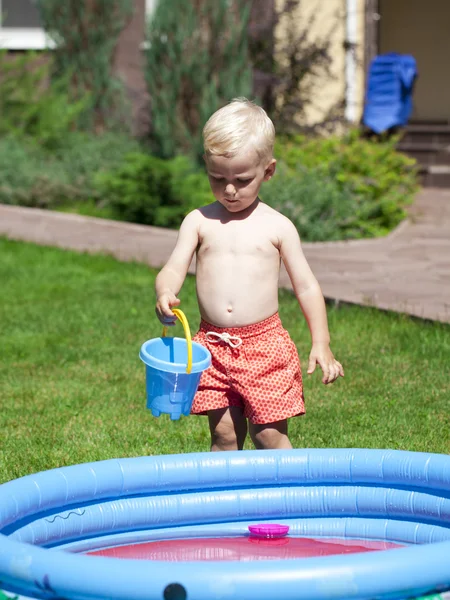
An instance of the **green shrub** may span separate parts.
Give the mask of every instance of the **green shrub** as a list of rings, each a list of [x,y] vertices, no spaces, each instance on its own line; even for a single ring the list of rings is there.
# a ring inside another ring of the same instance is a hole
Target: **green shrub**
[[[32,185],[34,180],[43,172],[45,172],[45,161],[43,158],[43,153],[37,153],[35,146],[31,147],[14,138],[8,137],[6,138],[0,138],[0,189],[7,188],[11,188],[13,191],[21,189],[27,189]],[[8,204],[16,204],[13,199],[2,195],[2,202]],[[55,169],[54,176],[58,177],[59,173]]]
[[[162,160],[147,154],[136,140],[125,135],[109,133],[99,136],[73,132],[66,137],[64,144],[50,152],[39,148],[32,140],[9,136],[0,139],[0,203],[62,210],[95,216],[100,216],[159,226],[178,227],[186,213],[214,200],[205,171],[200,171],[189,158],[181,156],[171,160]]]
[[[123,162],[125,154],[140,147],[135,140],[122,135],[108,134],[97,136],[78,134],[74,133],[66,136],[65,145],[52,152],[48,152],[38,147],[33,141],[11,137],[0,138],[0,203],[46,208],[54,208],[69,204],[82,203],[99,198],[93,182],[97,173],[117,169]]]
[[[52,153],[53,158],[71,178],[71,181],[76,182],[81,179],[86,182],[93,191],[93,178],[98,172],[114,170],[120,167],[129,153],[141,151],[141,146],[137,140],[125,134],[107,132],[101,135],[96,135],[80,133],[73,133],[67,136],[64,145]]]
[[[203,169],[199,170],[190,159],[184,156],[180,156],[169,161],[172,178],[171,182],[172,188],[172,192],[180,201],[184,208],[184,215],[195,209],[208,204],[214,201],[207,175]]]
[[[197,167],[193,160],[184,156],[163,160],[147,154],[136,140],[123,135],[111,133],[99,136],[71,132],[60,146],[51,152],[41,150],[37,145],[15,137],[0,138],[0,203],[60,209],[158,226],[177,228],[187,213],[214,200],[205,171]],[[308,139],[299,136],[277,141],[275,153],[280,162],[276,176],[261,189],[262,199],[290,218],[305,241],[321,241],[380,236],[391,231],[402,219],[417,187],[416,170],[412,160],[395,151],[394,142],[372,143],[352,133],[344,138]]]
[[[8,135],[33,140],[40,148],[53,149],[64,143],[65,137],[71,132],[80,116],[87,108],[89,101],[89,95],[85,94],[76,102],[71,102],[69,98],[67,77],[58,79],[49,86],[49,78],[50,62],[45,62],[35,53],[24,53],[12,57],[3,48],[0,52],[0,113],[2,117],[0,121],[0,135]]]
[[[385,234],[394,228],[405,216],[405,208],[411,203],[418,188],[417,171],[414,160],[396,151],[396,139],[375,142],[361,138],[358,133],[354,131],[343,137],[334,136],[326,138],[308,138],[297,136],[277,140],[275,154],[288,168],[288,174],[295,177],[306,169],[312,169],[320,180],[331,181],[342,191],[353,196],[356,203],[359,227],[359,237],[368,237]],[[304,201],[297,194],[298,202]]]
[[[357,197],[348,190],[344,189],[333,180],[326,178],[316,169],[305,169],[297,172],[295,176],[289,175],[286,168],[280,168],[274,178],[264,185],[261,191],[261,199],[286,216],[294,223],[303,241],[328,241],[361,237],[363,229],[358,212],[358,206]]]
[[[109,204],[120,217],[127,221],[155,225],[170,225],[178,223],[182,214],[182,207],[172,195],[170,170],[167,161],[142,153],[137,152],[128,155],[123,165],[117,170],[99,174],[96,178],[96,186],[99,193]]]
[[[67,173],[60,169],[56,161],[50,160],[44,152],[39,152],[36,146],[26,144],[14,138],[0,139],[0,202],[7,204],[15,204],[24,206],[45,208],[53,206],[68,199],[78,201],[83,195],[81,190],[71,185],[70,179]]]
[[[105,203],[110,206],[119,217],[127,221],[165,227],[178,227],[184,217],[188,212],[213,200],[206,174],[198,171],[189,159],[181,156],[168,161],[141,152],[129,154],[121,167],[115,171],[100,174],[96,179],[96,190]]]

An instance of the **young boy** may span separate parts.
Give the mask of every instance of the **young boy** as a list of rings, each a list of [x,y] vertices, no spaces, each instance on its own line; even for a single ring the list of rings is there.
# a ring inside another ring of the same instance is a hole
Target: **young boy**
[[[344,374],[342,366],[331,353],[325,302],[319,286],[303,254],[298,234],[291,221],[259,200],[258,195],[262,183],[274,176],[276,164],[273,154],[275,132],[273,124],[263,109],[245,99],[236,99],[212,115],[203,130],[206,167],[215,202],[188,214],[181,225],[175,249],[156,279],[156,312],[163,325],[173,325],[176,319],[171,309],[180,303],[178,296],[195,251],[197,295],[202,321],[194,340],[206,346],[212,354],[212,365],[203,373],[192,410],[192,414],[208,414],[212,451],[242,449],[247,433],[247,419],[250,436],[257,449],[292,448],[288,435],[287,418],[305,413],[300,365],[296,347],[282,326],[278,314],[278,283],[281,258],[290,277],[295,294],[309,326],[312,342],[307,373],[313,373],[318,362],[323,371],[323,384],[331,383]]]

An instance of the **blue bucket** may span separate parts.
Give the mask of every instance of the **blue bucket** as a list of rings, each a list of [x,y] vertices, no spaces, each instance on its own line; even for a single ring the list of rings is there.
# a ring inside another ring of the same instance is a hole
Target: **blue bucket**
[[[179,317],[185,327],[186,339],[166,337],[157,338],[146,341],[142,346],[140,352],[140,359],[146,364],[146,379],[147,407],[155,417],[159,417],[162,413],[170,415],[171,420],[178,420],[182,414],[188,417],[196,393],[202,372],[210,366],[211,360],[211,354],[206,348],[199,344],[191,341],[187,323]]]

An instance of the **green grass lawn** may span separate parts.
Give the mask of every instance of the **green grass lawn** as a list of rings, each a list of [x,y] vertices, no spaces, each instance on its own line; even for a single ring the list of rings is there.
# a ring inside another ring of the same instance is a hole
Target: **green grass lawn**
[[[120,263],[109,257],[84,255],[0,239],[1,406],[0,421],[0,482],[37,471],[75,463],[119,457],[208,450],[209,436],[206,417],[189,417],[173,423],[165,416],[155,419],[145,407],[144,368],[138,357],[139,348],[146,339],[159,336],[161,328],[154,314],[153,284],[156,272],[142,265]],[[294,447],[348,447],[393,448],[449,453],[450,447],[450,418],[449,401],[450,327],[366,308],[343,306],[329,309],[332,349],[345,368],[346,378],[328,387],[321,384],[319,371],[305,380],[307,416],[291,420],[290,431]],[[297,344],[302,362],[306,363],[309,350],[309,333],[295,298],[284,291],[280,296],[280,312],[286,327]],[[194,279],[188,278],[181,294],[182,306],[194,330],[198,323]]]

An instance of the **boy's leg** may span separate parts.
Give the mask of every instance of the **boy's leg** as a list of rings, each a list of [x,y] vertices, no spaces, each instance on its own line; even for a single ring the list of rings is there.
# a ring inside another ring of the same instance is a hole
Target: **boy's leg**
[[[250,435],[256,449],[292,449],[292,445],[288,437],[288,424],[287,419],[277,422],[259,425],[250,423],[249,428]]]
[[[232,406],[227,408],[212,410],[208,411],[208,416],[211,435],[211,451],[242,450],[247,433],[247,421],[243,413],[243,408],[236,406]]]

